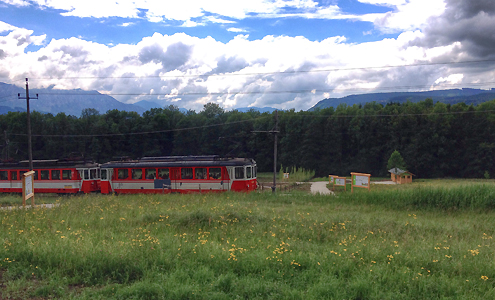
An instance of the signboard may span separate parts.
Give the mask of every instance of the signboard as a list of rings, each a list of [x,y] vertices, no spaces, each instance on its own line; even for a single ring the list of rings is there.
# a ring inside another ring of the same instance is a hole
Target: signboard
[[[335,185],[338,186],[345,186],[346,184],[346,178],[344,177],[340,178],[336,178],[335,181]]]
[[[35,172],[33,171],[28,171],[21,176],[23,176],[22,181],[22,188],[23,204],[24,208],[26,205],[26,201],[27,199],[31,198],[31,204],[33,208],[34,206],[34,176]]]
[[[343,186],[346,192],[346,177],[335,177],[334,180],[334,187],[337,186]]]
[[[335,190],[335,186],[343,186],[346,190],[346,177],[341,177],[334,175],[329,175],[329,184],[333,185],[332,186],[332,190]]]
[[[352,179],[351,186],[351,192],[353,192],[353,188],[355,187],[364,188],[368,189],[369,192],[370,188],[370,174],[358,173],[351,173],[351,181]]]

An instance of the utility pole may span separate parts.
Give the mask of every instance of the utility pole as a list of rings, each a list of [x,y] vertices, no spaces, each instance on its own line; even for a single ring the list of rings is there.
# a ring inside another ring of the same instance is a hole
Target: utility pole
[[[4,130],[4,134],[6,143],[6,156],[5,160],[8,161],[9,159],[9,142],[7,132],[7,130]]]
[[[26,78],[26,97],[22,98],[19,92],[18,97],[18,99],[26,99],[27,107],[27,120],[28,140],[28,146],[29,162],[29,166],[30,170],[33,170],[32,152],[31,133],[30,110],[29,102],[30,98],[29,95],[28,78]],[[38,94],[36,94],[36,98],[31,98],[34,99],[38,99]]]
[[[273,129],[269,131],[251,131],[254,133],[270,133],[274,134],[274,158],[273,177],[273,181],[272,192],[275,193],[276,189],[276,176],[277,168],[276,170],[277,162],[277,146],[278,142],[277,135],[279,133],[278,128],[278,112],[276,109],[274,117],[275,119],[275,124],[274,129]]]
[[[274,157],[273,176],[273,180],[272,193],[275,193],[276,189],[276,182],[277,162],[277,133],[279,132],[278,129],[278,112],[276,109],[275,114],[275,126],[273,131],[274,137]]]

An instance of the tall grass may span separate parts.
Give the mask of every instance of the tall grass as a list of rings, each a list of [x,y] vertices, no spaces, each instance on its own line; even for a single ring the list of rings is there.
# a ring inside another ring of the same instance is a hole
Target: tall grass
[[[477,188],[466,189],[464,199],[453,192],[424,189],[398,192],[402,196],[392,197],[394,191],[342,193],[339,197],[317,196],[294,192],[289,195],[255,194],[156,195],[112,196],[91,195],[59,199],[60,206],[52,209],[0,211],[0,283],[2,287],[0,298],[133,299],[430,299],[447,298],[466,299],[493,298],[495,282],[494,254],[495,214],[484,202],[493,189],[485,184],[479,200],[472,200],[467,193],[476,198],[479,193]],[[417,203],[424,195],[438,200]],[[458,210],[452,211],[447,203],[457,203]],[[390,205],[392,199],[402,205]]]
[[[491,210],[495,208],[495,185],[492,183],[470,183],[465,184],[446,186],[429,186],[415,185],[381,190],[370,193],[366,191],[359,191],[354,194],[345,193],[341,195],[344,201],[351,201],[357,203],[374,204],[396,209],[413,208],[451,210],[463,209],[480,210]]]
[[[282,181],[294,183],[297,182],[303,182],[308,181],[314,177],[315,175],[315,171],[302,168],[298,168],[294,166],[290,167],[283,167],[281,164],[281,168],[278,175],[279,175],[279,180]],[[289,173],[289,178],[287,179],[284,178],[284,173]]]

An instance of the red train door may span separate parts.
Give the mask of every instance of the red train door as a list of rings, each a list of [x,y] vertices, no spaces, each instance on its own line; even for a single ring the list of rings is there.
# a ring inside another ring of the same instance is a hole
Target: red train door
[[[172,188],[173,191],[178,191],[176,190],[180,189],[180,168],[170,168],[170,176]]]

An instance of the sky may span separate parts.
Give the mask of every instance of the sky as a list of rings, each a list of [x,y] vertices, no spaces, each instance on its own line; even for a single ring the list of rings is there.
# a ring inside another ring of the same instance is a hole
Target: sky
[[[0,0],[0,82],[24,86],[25,78],[29,78],[30,88],[79,89],[100,91],[128,104],[144,100],[200,111],[206,103],[213,102],[228,110],[243,107],[270,107],[281,109],[307,110],[321,100],[363,93],[461,88],[495,88],[495,4],[491,0],[181,0]]]

